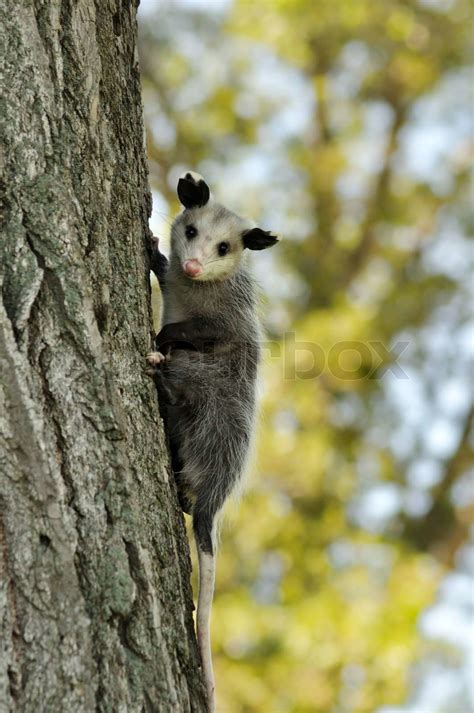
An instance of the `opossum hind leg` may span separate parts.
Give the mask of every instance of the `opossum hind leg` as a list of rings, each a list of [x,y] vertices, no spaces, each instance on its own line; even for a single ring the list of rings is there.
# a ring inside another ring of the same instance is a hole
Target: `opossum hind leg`
[[[177,493],[179,502],[182,509],[186,514],[192,514],[192,500],[189,495],[186,483],[186,479],[183,473],[183,461],[179,453],[179,449],[175,438],[170,433],[169,442],[171,454],[171,462],[177,488]]]
[[[199,588],[197,612],[197,635],[204,675],[209,713],[215,713],[215,687],[213,671],[210,629],[210,618],[214,592],[215,578],[215,550],[213,540],[213,517],[195,508],[193,516],[193,522],[199,566]]]

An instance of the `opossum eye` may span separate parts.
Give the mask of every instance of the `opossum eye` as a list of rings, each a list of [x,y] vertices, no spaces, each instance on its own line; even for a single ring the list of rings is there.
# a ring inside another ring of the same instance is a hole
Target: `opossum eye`
[[[218,246],[218,252],[219,256],[225,256],[228,252],[230,247],[228,242],[221,242]]]
[[[185,229],[185,234],[188,239],[191,239],[197,236],[198,232],[196,228],[192,225],[187,225]]]

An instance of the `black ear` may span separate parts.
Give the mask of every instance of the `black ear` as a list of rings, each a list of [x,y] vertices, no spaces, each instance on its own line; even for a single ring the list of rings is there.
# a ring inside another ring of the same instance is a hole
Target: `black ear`
[[[186,208],[201,207],[208,203],[210,196],[210,191],[208,186],[203,179],[196,181],[190,173],[186,173],[184,177],[179,179],[177,190],[178,196],[180,201]]]
[[[278,237],[272,235],[270,231],[265,231],[259,228],[253,228],[242,233],[242,238],[244,247],[253,250],[261,250],[275,245],[278,241]]]

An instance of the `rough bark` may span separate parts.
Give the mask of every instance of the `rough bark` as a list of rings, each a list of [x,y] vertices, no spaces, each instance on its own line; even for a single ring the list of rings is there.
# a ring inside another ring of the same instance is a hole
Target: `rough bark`
[[[0,327],[0,711],[205,711],[205,705],[192,619],[189,548],[170,472],[154,386],[145,372],[145,356],[151,345],[150,297],[147,249],[149,202],[136,45],[136,6],[128,0],[7,0],[2,19],[1,41],[5,51],[4,157],[3,184],[5,219],[2,241]]]

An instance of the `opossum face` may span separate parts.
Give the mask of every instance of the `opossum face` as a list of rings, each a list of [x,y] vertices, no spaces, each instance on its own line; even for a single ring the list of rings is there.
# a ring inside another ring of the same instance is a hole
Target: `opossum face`
[[[172,231],[172,250],[178,258],[184,274],[195,280],[222,280],[233,275],[241,260],[244,247],[241,236],[246,227],[245,223],[237,216],[217,204],[212,203],[205,206],[187,209],[175,220]]]
[[[249,222],[211,200],[209,188],[198,174],[188,173],[178,183],[178,195],[186,210],[175,219],[172,227],[171,242],[172,252],[178,260],[184,274],[190,279],[200,281],[212,281],[228,279],[236,271],[242,259],[244,248],[261,250],[276,243],[278,239],[269,233],[249,226]]]

